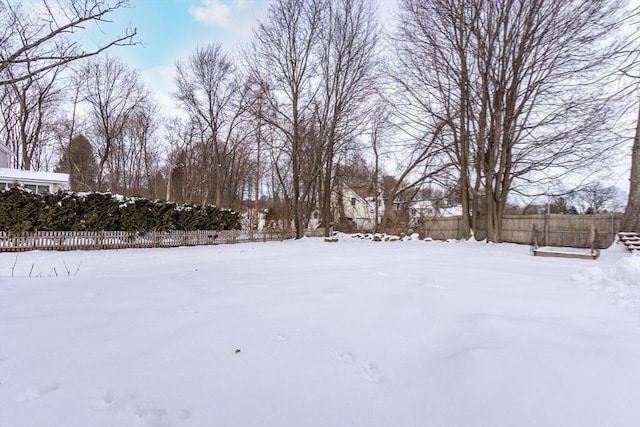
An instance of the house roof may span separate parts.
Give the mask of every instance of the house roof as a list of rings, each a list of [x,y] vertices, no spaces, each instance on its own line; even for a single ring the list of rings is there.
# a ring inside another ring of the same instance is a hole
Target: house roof
[[[461,216],[462,214],[462,206],[458,205],[456,206],[451,206],[440,210],[440,216],[444,217],[455,216]]]
[[[64,185],[69,185],[69,174],[64,173],[40,172],[7,168],[0,168],[0,180],[3,180],[11,182],[16,181],[37,182],[44,183],[56,183]]]
[[[417,209],[429,209],[434,208],[432,201],[426,200],[421,200],[423,201],[418,201],[412,204],[410,208]]]

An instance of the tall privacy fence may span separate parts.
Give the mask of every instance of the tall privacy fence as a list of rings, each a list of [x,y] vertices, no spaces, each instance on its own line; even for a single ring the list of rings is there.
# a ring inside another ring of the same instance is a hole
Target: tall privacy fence
[[[35,250],[82,250],[167,247],[190,246],[280,240],[288,239],[296,236],[294,232],[272,230],[260,231],[249,231],[237,230],[215,231],[199,230],[197,231],[182,231],[135,233],[120,231],[87,232],[53,231],[25,233],[9,235],[5,232],[0,232],[0,252],[13,252]]]
[[[504,242],[524,244],[532,244],[535,229],[538,234],[540,244],[546,246],[559,246],[583,248],[590,248],[590,232],[592,224],[595,229],[595,241],[599,248],[609,247],[614,241],[617,233],[620,229],[622,215],[616,214],[572,215],[558,214],[543,214],[539,215],[504,215],[502,237]],[[426,219],[423,231],[424,235],[437,240],[458,239],[463,237],[462,219],[461,216]],[[486,236],[486,230],[482,227],[473,231],[477,240],[483,240]],[[479,225],[483,226],[482,218]]]

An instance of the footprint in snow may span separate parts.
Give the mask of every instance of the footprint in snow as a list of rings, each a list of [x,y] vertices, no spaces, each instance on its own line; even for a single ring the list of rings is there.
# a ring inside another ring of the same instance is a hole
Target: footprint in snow
[[[96,410],[106,410],[121,411],[127,414],[131,417],[134,426],[163,427],[173,426],[177,422],[188,420],[192,415],[191,411],[185,408],[175,409],[171,409],[160,406],[156,406],[148,402],[140,401],[134,394],[116,390],[102,393],[94,400],[93,408]]]
[[[355,354],[347,351],[339,351],[332,354],[339,361],[351,365],[355,365],[356,367],[355,373],[363,380],[374,383],[382,383],[383,377],[379,369],[373,364],[369,362],[363,364],[359,363]]]
[[[14,400],[15,402],[19,403],[31,401],[38,399],[51,392],[56,390],[60,388],[60,384],[54,383],[46,386],[36,387],[35,386],[29,387]]]
[[[118,409],[127,406],[130,402],[135,400],[137,397],[133,394],[127,393],[123,391],[119,391],[108,391],[101,394],[97,397],[93,399],[93,408],[97,410],[101,410]]]
[[[338,360],[345,363],[352,364],[354,363],[356,358],[352,353],[348,352],[344,351],[346,352],[334,352],[334,357]]]
[[[382,375],[378,368],[374,364],[368,363],[359,368],[357,371],[358,376],[364,380],[375,383],[379,383],[382,382]]]

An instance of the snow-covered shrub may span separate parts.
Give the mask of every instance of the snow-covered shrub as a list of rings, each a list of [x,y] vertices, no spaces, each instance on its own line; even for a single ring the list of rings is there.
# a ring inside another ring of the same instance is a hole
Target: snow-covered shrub
[[[139,233],[151,231],[192,230],[227,230],[240,228],[240,219],[237,212],[212,206],[178,205],[173,203],[94,192],[90,193],[58,192],[53,194],[41,195],[15,187],[10,189],[0,192],[0,230],[15,233],[38,231],[123,231]]]

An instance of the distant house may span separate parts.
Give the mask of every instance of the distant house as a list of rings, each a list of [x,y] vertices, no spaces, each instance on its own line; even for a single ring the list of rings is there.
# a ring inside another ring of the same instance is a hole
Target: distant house
[[[424,200],[420,201],[416,201],[410,205],[410,218],[413,223],[423,218],[432,217],[436,215],[436,209],[432,201],[428,200]]]
[[[458,216],[462,215],[462,207],[459,205],[450,205],[448,201],[445,200],[436,202],[428,200],[421,200],[413,203],[410,207],[409,214],[410,212],[410,223],[415,226],[420,224],[425,220],[436,217],[445,217]]]
[[[4,144],[0,142],[0,190],[13,186],[18,186],[30,190],[35,193],[44,194],[69,189],[70,187],[69,175],[64,173],[41,172],[22,170],[11,168],[11,159],[15,154]]]
[[[343,226],[359,230],[373,230],[376,224],[375,211],[375,199],[372,197],[363,197],[350,187],[342,184],[339,189],[335,191],[332,198],[334,207],[335,217],[335,222]],[[382,198],[377,202],[379,203],[378,212],[378,220],[379,222],[384,212],[384,207],[382,203]]]

